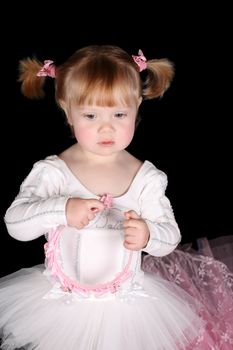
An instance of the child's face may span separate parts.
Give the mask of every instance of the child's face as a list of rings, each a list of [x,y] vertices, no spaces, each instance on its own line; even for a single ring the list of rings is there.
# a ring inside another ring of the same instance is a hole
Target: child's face
[[[79,144],[83,150],[99,155],[111,155],[124,149],[131,143],[135,129],[135,122],[138,106],[127,107],[118,105],[113,107],[106,107],[91,105],[92,106],[86,105],[82,106],[74,106],[71,108],[71,112],[69,116],[69,122],[73,127],[75,136]]]

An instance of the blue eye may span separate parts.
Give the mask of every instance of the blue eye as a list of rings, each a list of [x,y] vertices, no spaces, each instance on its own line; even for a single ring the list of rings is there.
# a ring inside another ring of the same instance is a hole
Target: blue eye
[[[84,114],[84,118],[91,120],[95,119],[96,117],[96,115],[92,114]]]
[[[120,119],[121,119],[127,116],[127,114],[123,113],[117,113],[113,116]]]

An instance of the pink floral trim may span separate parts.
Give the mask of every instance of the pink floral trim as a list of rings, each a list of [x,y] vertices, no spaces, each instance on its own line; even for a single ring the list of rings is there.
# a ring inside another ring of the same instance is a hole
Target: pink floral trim
[[[127,263],[125,267],[112,281],[105,283],[101,284],[93,285],[82,284],[68,277],[62,270],[58,262],[59,258],[59,251],[58,249],[59,239],[62,233],[62,229],[57,229],[50,235],[49,240],[44,246],[46,259],[46,263],[47,267],[50,271],[52,276],[59,280],[61,284],[61,290],[68,292],[74,291],[83,294],[91,292],[98,295],[109,292],[114,293],[117,291],[121,283],[122,283],[131,276],[131,272],[129,269],[131,263],[132,257],[132,252],[130,252],[129,258]]]
[[[65,274],[62,270],[59,263],[60,256],[59,249],[59,239],[63,231],[63,226],[58,229],[53,230],[55,231],[49,233],[48,242],[44,245],[46,261],[46,266],[50,272],[52,276],[56,278],[60,282],[62,290],[66,292],[71,292],[73,291],[82,294],[90,293],[91,292],[97,295],[99,295],[110,292],[115,293],[118,289],[121,284],[130,277],[132,273],[129,269],[131,264],[133,252],[130,252],[128,262],[124,268],[112,281],[101,284],[93,285],[82,284],[72,279]],[[100,200],[105,204],[106,208],[112,207],[112,199],[111,195],[106,195],[102,196]]]

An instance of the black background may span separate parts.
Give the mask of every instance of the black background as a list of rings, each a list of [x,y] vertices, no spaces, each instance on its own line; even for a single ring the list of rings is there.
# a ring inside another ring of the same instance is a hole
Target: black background
[[[137,54],[138,48],[142,49],[148,59],[166,57],[175,63],[176,73],[173,83],[162,99],[154,101],[145,101],[141,109],[142,120],[137,130],[129,151],[142,160],[148,159],[168,175],[167,195],[171,201],[183,238],[182,243],[193,242],[195,248],[195,238],[206,236],[210,238],[232,234],[231,217],[232,173],[231,169],[232,151],[232,137],[230,95],[229,83],[232,76],[232,61],[230,57],[230,26],[226,8],[201,7],[172,8],[169,4],[160,9],[155,1],[156,10],[131,4],[131,12],[126,14],[123,4],[117,3],[105,8],[108,14],[103,14],[103,7],[89,4],[89,8],[76,10],[70,6],[56,14],[53,5],[32,10],[31,16],[25,14],[22,8],[14,10],[19,12],[17,20],[13,20],[9,12],[4,13],[9,23],[0,30],[3,34],[1,61],[1,113],[1,172],[2,178],[1,201],[1,244],[0,271],[1,275],[12,272],[19,268],[33,265],[43,261],[43,237],[31,242],[19,242],[8,236],[3,219],[5,212],[17,194],[21,183],[28,174],[34,162],[49,155],[57,154],[73,142],[63,116],[55,104],[54,97],[53,81],[48,79],[46,86],[46,98],[41,101],[31,101],[22,96],[17,78],[18,61],[24,57],[36,55],[40,60],[51,59],[57,64],[62,63],[77,49],[90,44],[111,44],[120,46],[131,54]]]

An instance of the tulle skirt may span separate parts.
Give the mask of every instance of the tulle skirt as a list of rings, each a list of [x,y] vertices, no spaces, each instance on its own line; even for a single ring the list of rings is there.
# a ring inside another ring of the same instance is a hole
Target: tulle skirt
[[[217,238],[210,240],[203,238],[198,239],[197,244],[198,251],[193,250],[190,245],[180,247],[170,254],[159,259],[148,255],[144,257],[142,265],[143,270],[155,277],[159,276],[167,281],[173,282],[183,290],[200,302],[204,307],[204,313],[203,318],[207,320],[206,328],[209,334],[214,341],[214,350],[227,350],[233,349],[233,243],[233,236],[226,236]]]
[[[69,298],[49,299],[44,297],[51,288],[51,283],[43,273],[43,266],[39,265],[32,268],[24,269],[0,279],[0,325],[2,341],[2,349],[12,350],[16,348],[50,350],[122,350],[151,350],[216,349],[214,342],[208,330],[208,323],[203,306],[190,295],[174,283],[164,279],[157,275],[150,276],[146,274],[143,279],[143,291],[128,294],[123,292],[111,298],[79,300]]]
[[[44,274],[44,266],[40,265],[30,268],[21,270],[0,279],[0,337],[2,341],[1,349],[6,350],[26,349],[55,350],[175,350],[228,350],[233,349],[233,274],[230,270],[233,266],[232,243],[232,236],[211,241],[205,239],[198,239],[199,252],[181,247],[167,256],[158,258],[147,255],[143,258],[142,268],[146,272],[143,281],[143,289],[130,293],[126,292],[101,299],[75,299],[72,294],[66,293],[58,299],[52,299],[48,297],[52,287],[51,283]]]

